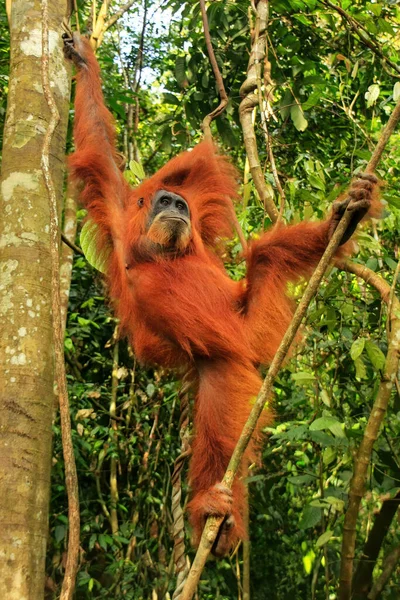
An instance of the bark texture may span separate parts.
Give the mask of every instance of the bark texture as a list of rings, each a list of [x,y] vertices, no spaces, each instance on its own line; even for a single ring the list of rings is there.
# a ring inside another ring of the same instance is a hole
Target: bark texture
[[[0,598],[11,600],[40,600],[44,595],[44,575],[50,481],[51,451],[51,426],[54,404],[53,339],[51,313],[51,279],[49,203],[41,169],[41,155],[44,136],[50,117],[43,91],[41,78],[42,24],[40,0],[13,0],[11,14],[11,71],[3,149],[0,208],[0,385],[0,516],[2,533],[0,537]],[[61,205],[64,168],[64,154],[69,103],[69,78],[62,51],[62,21],[67,12],[67,0],[50,0],[49,5],[50,21],[49,43],[51,85],[61,117],[51,148],[51,171]]]

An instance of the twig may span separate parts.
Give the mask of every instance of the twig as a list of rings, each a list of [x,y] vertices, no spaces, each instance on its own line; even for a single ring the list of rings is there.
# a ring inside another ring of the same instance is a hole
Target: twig
[[[216,60],[210,36],[207,14],[206,11],[205,0],[200,0],[200,5],[202,17],[204,34],[208,55],[214,74],[218,88],[220,97],[220,103],[216,109],[215,109],[204,118],[202,124],[202,128],[205,139],[212,139],[210,124],[216,117],[223,113],[228,103],[228,97],[224,85],[223,79]]]
[[[231,487],[245,451],[248,445],[262,411],[269,401],[274,381],[288,352],[305,315],[309,304],[314,296],[347,228],[351,218],[351,212],[347,208],[311,278],[302,298],[299,303],[291,322],[272,361],[258,396],[240,436],[223,479],[223,485]],[[195,558],[180,600],[191,600],[196,589],[206,561],[218,533],[223,518],[208,517]],[[367,167],[367,172],[375,169],[382,155],[384,148],[400,117],[400,100],[394,110],[379,140]],[[399,330],[399,341],[400,339],[400,319],[393,318],[393,330]],[[384,385],[386,394],[391,391],[392,383],[385,380]],[[394,346],[389,350],[387,364],[389,367],[389,352],[394,360],[395,351]],[[351,557],[349,588],[351,590],[351,570],[353,561]],[[381,285],[388,285],[381,279]],[[340,599],[347,600],[347,595]],[[392,372],[389,368],[387,372]]]
[[[400,345],[400,303],[394,296],[392,306],[394,310],[387,316],[391,321],[391,326],[388,338],[388,350],[384,369],[376,396],[355,461],[353,477],[350,484],[349,497],[349,502],[344,521],[339,596],[339,600],[350,600],[352,591],[352,576],[356,538],[356,525],[360,505],[365,489],[365,484],[374,444],[376,440],[388,406],[398,365]],[[390,295],[390,286],[381,277],[365,266],[347,261],[338,265],[361,278],[376,288],[381,295],[383,301],[387,303]]]
[[[84,256],[84,252],[76,245],[62,232],[61,233],[61,238],[64,244],[65,244],[72,250],[78,254]]]
[[[58,389],[63,453],[64,457],[66,485],[68,498],[68,513],[69,531],[67,555],[65,573],[60,598],[62,600],[68,600],[72,599],[78,565],[80,532],[80,520],[78,482],[71,435],[71,428],[68,396],[63,349],[63,330],[61,318],[61,306],[59,276],[59,235],[57,197],[50,170],[50,161],[49,156],[51,142],[60,118],[54,98],[51,91],[49,76],[49,25],[48,0],[42,0],[42,80],[44,95],[51,114],[43,144],[41,160],[42,171],[48,193],[50,213],[50,233],[52,284],[52,309],[56,380]]]

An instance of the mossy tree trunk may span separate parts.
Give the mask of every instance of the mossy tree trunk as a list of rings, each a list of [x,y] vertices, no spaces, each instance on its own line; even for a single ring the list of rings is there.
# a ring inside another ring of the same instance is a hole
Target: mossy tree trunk
[[[50,115],[43,91],[41,76],[42,38],[41,0],[13,0],[11,7],[11,67],[2,161],[0,215],[0,482],[0,597],[9,600],[38,600],[44,596],[45,557],[47,533],[52,439],[51,428],[54,406],[53,377],[53,343],[51,311],[51,274],[49,212],[49,202],[41,168],[41,150]],[[68,0],[48,0],[50,18],[49,31],[51,89],[62,118],[53,138],[51,153],[51,171],[61,207],[65,144],[70,92],[68,70],[62,51],[62,22],[67,12]]]

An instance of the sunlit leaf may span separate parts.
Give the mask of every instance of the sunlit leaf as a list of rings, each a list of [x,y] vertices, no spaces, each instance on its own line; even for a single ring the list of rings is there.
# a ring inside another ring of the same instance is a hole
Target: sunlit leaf
[[[307,575],[311,574],[313,564],[315,559],[315,554],[313,550],[311,550],[304,556],[303,557],[303,563],[304,569]]]
[[[351,347],[350,352],[351,358],[355,361],[362,353],[364,349],[365,345],[365,338],[357,338],[353,343]]]
[[[129,161],[129,167],[133,174],[137,177],[139,181],[141,181],[145,179],[145,173],[143,168],[141,164],[134,160]]]
[[[399,100],[400,96],[400,81],[398,81],[394,84],[393,91],[393,99],[396,103]]]
[[[367,101],[367,106],[368,108],[374,105],[379,96],[380,92],[380,88],[378,84],[373,84],[368,87],[368,91],[365,93],[365,97]]]
[[[102,273],[106,273],[108,263],[112,249],[111,242],[103,247],[101,250],[98,250],[99,231],[96,223],[89,219],[85,223],[82,228],[80,236],[80,242],[82,250],[88,262],[95,268]]]

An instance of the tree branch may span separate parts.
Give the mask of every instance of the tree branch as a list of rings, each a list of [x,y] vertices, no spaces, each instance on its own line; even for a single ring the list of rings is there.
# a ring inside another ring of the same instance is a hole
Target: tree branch
[[[66,245],[72,250],[78,254],[84,256],[84,252],[76,245],[62,232],[61,234],[61,238],[64,244]]]

